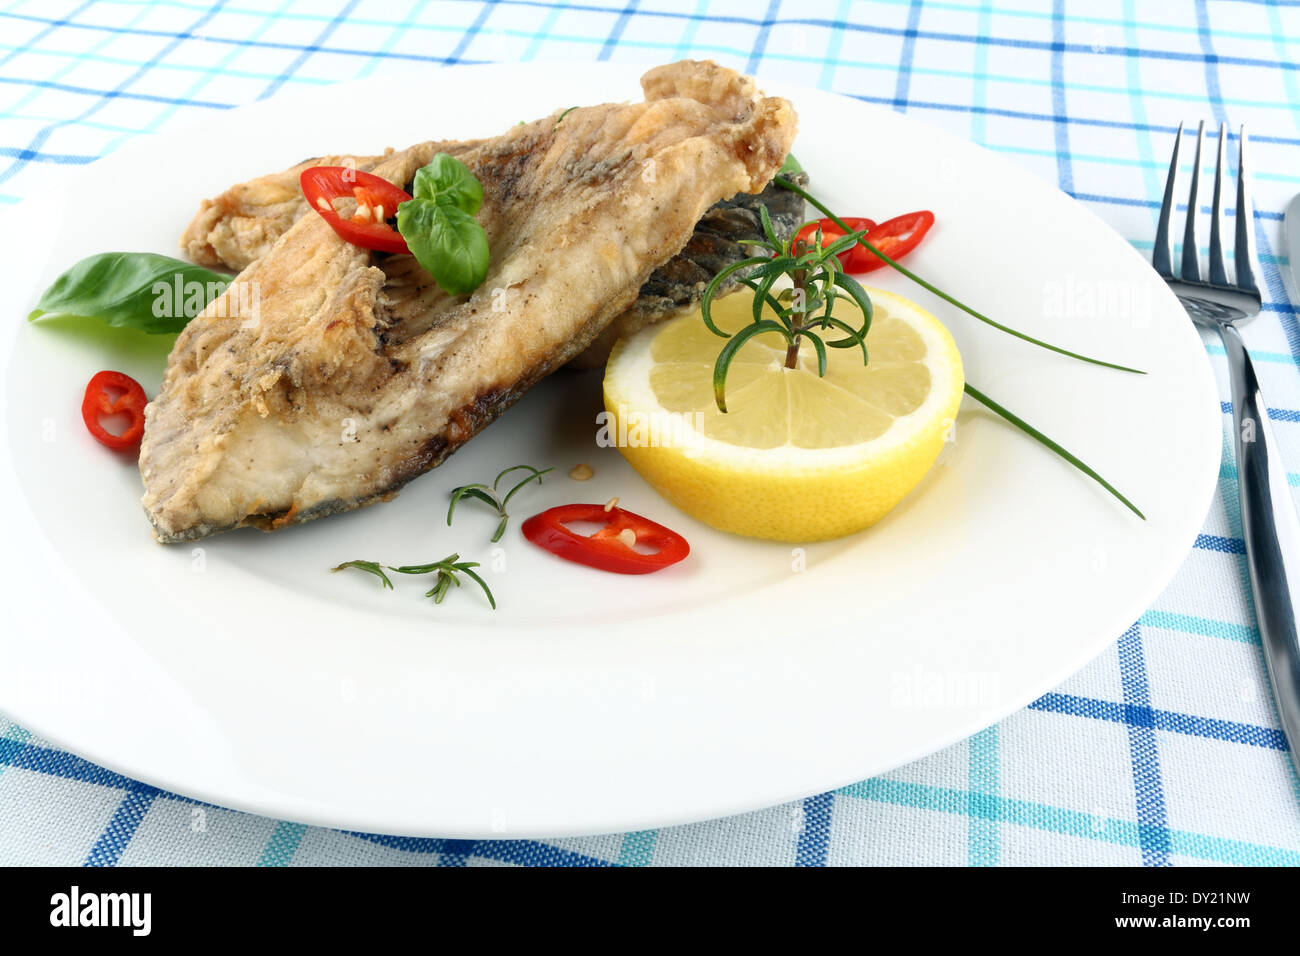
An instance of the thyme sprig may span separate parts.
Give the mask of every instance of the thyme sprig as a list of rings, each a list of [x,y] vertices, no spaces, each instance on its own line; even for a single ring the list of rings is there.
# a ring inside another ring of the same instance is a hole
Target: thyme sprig
[[[766,205],[758,206],[765,239],[741,241],[766,250],[768,254],[750,257],[725,267],[707,285],[701,299],[701,313],[706,326],[712,333],[728,340],[715,362],[712,384],[717,408],[726,413],[725,381],[733,360],[742,346],[752,338],[763,333],[778,333],[786,343],[785,368],[797,368],[801,341],[807,339],[816,351],[819,377],[826,374],[828,348],[861,348],[864,364],[868,362],[866,338],[872,320],[872,304],[864,288],[843,270],[836,255],[852,247],[865,233],[851,231],[825,246],[818,228],[813,244],[799,239],[783,240],[776,236]],[[721,330],[713,321],[711,311],[713,298],[723,282],[743,269],[752,270],[735,280],[753,291],[753,322],[734,334]],[[832,314],[838,289],[857,304],[862,316],[862,327],[857,329]],[[793,287],[772,294],[774,283],[782,276],[789,276]],[[826,341],[823,334],[832,329],[845,337]],[[770,306],[775,318],[763,318],[764,305]]]
[[[394,590],[393,582],[385,573],[385,569],[399,574],[414,575],[437,574],[434,585],[424,596],[433,598],[435,604],[440,604],[452,586],[462,586],[458,575],[463,574],[477,583],[483,591],[491,607],[495,610],[496,604],[493,594],[484,579],[473,570],[481,565],[477,562],[461,562],[459,554],[454,553],[438,561],[420,565],[386,566],[374,561],[356,560],[345,562],[331,569],[334,573],[349,568],[363,571],[379,578],[384,589]]]
[[[505,532],[509,517],[506,507],[513,496],[520,490],[534,480],[541,484],[542,476],[553,471],[553,467],[538,469],[532,466],[522,464],[506,468],[497,475],[492,485],[477,483],[460,486],[452,490],[447,518],[448,527],[452,524],[456,505],[464,498],[472,498],[480,500],[496,510],[499,517],[499,522],[490,542],[498,542]],[[507,475],[520,470],[529,471],[529,475],[509,489],[503,496],[500,491],[501,480]]]

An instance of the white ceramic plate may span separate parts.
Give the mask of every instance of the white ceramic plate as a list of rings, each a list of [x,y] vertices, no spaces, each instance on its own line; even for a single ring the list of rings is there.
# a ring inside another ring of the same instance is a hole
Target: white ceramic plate
[[[871,532],[805,549],[728,537],[697,524],[659,499],[612,450],[594,447],[599,377],[559,375],[542,385],[467,447],[390,503],[267,535],[251,529],[180,547],[155,545],[139,507],[140,477],[87,436],[77,410],[86,380],[100,368],[122,369],[156,392],[166,348],[144,336],[22,321],[43,286],[81,256],[112,249],[170,252],[199,200],[234,182],[324,152],[399,147],[428,138],[484,136],[566,104],[639,97],[638,70],[608,65],[527,64],[419,73],[399,98],[389,78],[281,97],[135,142],[5,217],[1,489],[8,504],[2,582],[7,625],[0,634],[0,708],[34,731],[110,769],[217,804],[312,823],[410,835],[537,836],[619,831],[703,819],[777,803],[866,778],[961,739],[1030,701],[1093,658],[1149,605],[1186,555],[1208,506],[1220,453],[1219,411],[1207,358],[1184,313],[1137,253],[1092,213],[1003,159],[899,115],[812,90],[777,87],[800,111],[797,150],[819,194],[844,213],[882,217],[930,207],[940,223],[908,264],[1007,323],[1071,348],[1147,369],[1141,377],[1083,365],[1027,346],[981,325],[889,273],[871,278],[932,308],[954,330],[971,381],[1072,447],[1147,510],[1141,523],[1091,482],[967,400],[953,444],[917,491]],[[683,532],[695,549],[689,561],[657,576],[625,578],[561,563],[519,538],[518,518],[558,503],[612,497]],[[437,559],[453,551],[484,560],[501,609],[493,613],[468,589],[435,608],[412,582],[389,594],[364,574],[329,575],[330,565],[359,556],[397,563]],[[517,498],[516,519],[495,559],[487,542],[494,522],[470,502],[449,530],[444,520],[448,489],[520,462],[558,466],[557,477]],[[564,474],[585,460],[597,476],[583,485]]]

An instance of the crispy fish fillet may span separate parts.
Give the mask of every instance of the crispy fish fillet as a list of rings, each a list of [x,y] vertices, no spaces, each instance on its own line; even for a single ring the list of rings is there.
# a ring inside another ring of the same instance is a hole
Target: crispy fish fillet
[[[752,254],[739,241],[762,238],[758,207],[766,205],[776,234],[783,239],[791,238],[803,220],[804,202],[797,194],[771,183],[758,194],[741,193],[718,202],[704,214],[683,250],[653,271],[629,309],[613,320],[587,349],[569,363],[576,368],[601,368],[616,341],[654,322],[664,320],[692,307],[700,298],[707,283],[725,267]],[[339,165],[346,161],[367,172],[385,157],[326,156],[308,160],[286,170],[238,184],[213,200],[205,200],[180,240],[190,259],[211,268],[243,269],[266,253],[308,208],[298,185],[301,171],[314,165]],[[477,144],[451,141],[420,146],[419,151],[446,152],[459,156],[475,148]],[[726,295],[740,288],[737,276],[724,281],[717,294]],[[788,176],[799,185],[807,186],[808,176],[803,172]]]
[[[761,96],[749,79],[711,63],[683,62],[653,69],[641,79],[646,102],[579,108],[455,150],[484,185],[484,203],[478,217],[488,236],[492,259],[486,282],[470,296],[449,297],[407,256],[380,257],[341,240],[320,216],[300,216],[179,338],[169,360],[161,392],[148,407],[140,459],[145,508],[159,541],[180,542],[248,524],[268,530],[389,498],[408,481],[438,464],[545,376],[584,349],[612,319],[628,309],[652,271],[682,249],[705,210],[722,198],[763,189],[781,165],[795,135],[796,116],[788,101]],[[381,157],[370,171],[403,185],[439,150],[435,143]]]

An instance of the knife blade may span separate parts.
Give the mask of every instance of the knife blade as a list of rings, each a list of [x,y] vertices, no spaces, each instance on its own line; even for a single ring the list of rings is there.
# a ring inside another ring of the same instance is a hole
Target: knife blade
[[[1288,260],[1288,268],[1285,272],[1290,281],[1288,292],[1292,303],[1300,302],[1300,194],[1296,194],[1288,204],[1284,212],[1283,223],[1283,234],[1286,253]]]

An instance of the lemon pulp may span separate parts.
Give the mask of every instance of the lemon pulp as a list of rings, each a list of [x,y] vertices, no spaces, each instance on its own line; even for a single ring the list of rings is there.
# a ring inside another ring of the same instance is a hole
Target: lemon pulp
[[[698,311],[647,328],[617,344],[607,365],[604,386],[609,433],[632,466],[671,503],[716,528],[748,536],[789,541],[813,541],[856,532],[878,521],[922,479],[950,435],[963,387],[962,361],[950,334],[934,316],[908,300],[883,290],[869,289],[875,313],[867,339],[870,362],[864,366],[860,348],[829,349],[826,376],[819,376],[813,344],[802,341],[797,368],[785,368],[786,341],[774,332],[752,337],[737,353],[726,380],[726,414],[716,408],[712,384],[713,365],[725,340],[707,330]],[[752,299],[743,292],[715,302],[710,313],[718,327],[732,334],[752,321]],[[862,319],[850,299],[837,299],[835,315],[857,328]],[[843,334],[827,329],[823,340],[841,339]]]

